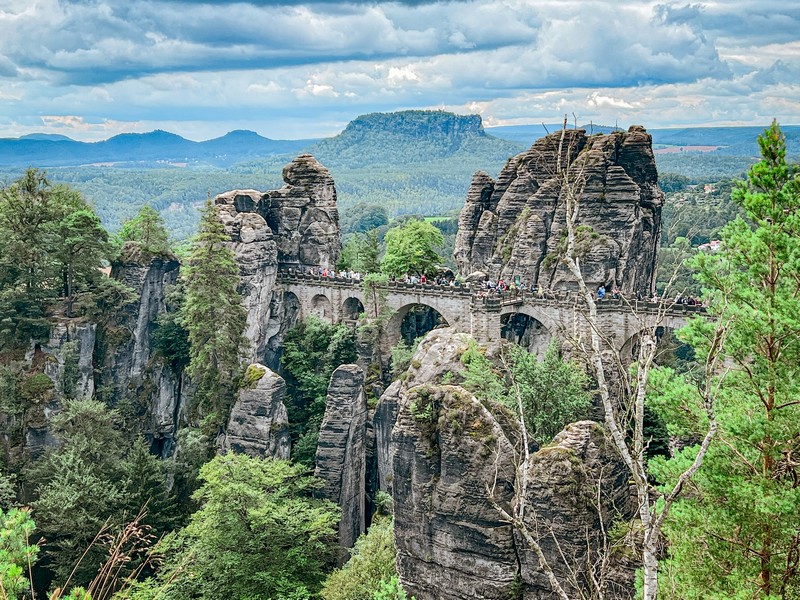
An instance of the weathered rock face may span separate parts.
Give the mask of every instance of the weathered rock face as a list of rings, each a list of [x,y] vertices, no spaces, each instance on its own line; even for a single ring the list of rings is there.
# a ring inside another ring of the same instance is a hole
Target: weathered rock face
[[[281,189],[267,192],[262,199],[261,210],[266,212],[265,216],[278,240],[278,259],[281,267],[334,267],[338,259],[341,245],[334,181],[328,170],[309,154],[301,154],[283,169],[283,177],[285,184]]]
[[[36,370],[40,369],[51,380],[52,388],[34,399],[32,406],[28,409],[24,425],[24,452],[34,460],[49,448],[56,447],[59,442],[50,432],[49,421],[50,417],[61,410],[66,399],[90,399],[94,393],[94,381],[93,354],[97,329],[95,324],[72,320],[53,324],[47,343],[32,345],[25,357],[26,364]]]
[[[364,372],[357,364],[346,364],[338,367],[331,376],[326,402],[326,407],[320,430],[316,456],[315,475],[325,482],[320,495],[338,504],[342,510],[339,528],[339,543],[342,548],[351,548],[360,534],[364,533],[366,521],[365,500],[367,413],[367,403],[364,391]],[[346,552],[342,558],[348,558]]]
[[[231,240],[231,247],[236,256],[240,276],[239,291],[247,314],[244,334],[249,346],[248,359],[259,360],[263,357],[269,337],[267,331],[278,266],[277,259],[277,246],[272,232],[263,216],[255,212],[250,212],[260,201],[261,193],[253,190],[236,190],[219,195],[215,200],[216,209]]]
[[[459,360],[469,337],[446,329],[433,331],[421,342],[405,380],[391,385],[381,399],[378,410],[387,402],[397,402],[398,410],[390,444],[391,484],[394,499],[398,573],[406,590],[420,600],[474,598],[503,600],[510,597],[541,600],[555,597],[534,554],[526,547],[523,537],[508,524],[489,500],[488,489],[492,489],[495,501],[506,510],[524,500],[527,506],[526,522],[530,530],[556,535],[561,549],[549,538],[541,542],[546,559],[571,597],[582,597],[574,586],[587,588],[585,579],[590,560],[602,554],[604,545],[599,532],[601,515],[607,524],[616,516],[631,517],[633,506],[630,501],[626,472],[600,425],[589,420],[570,425],[547,446],[534,454],[529,464],[529,484],[523,498],[516,476],[516,461],[521,455],[520,429],[513,415],[502,406],[481,402],[461,387],[441,383],[445,373],[453,373],[446,379],[458,383],[463,368]],[[609,561],[616,569],[607,573],[614,599],[630,597],[632,570],[620,561]],[[486,348],[487,357],[494,360],[498,346]]]
[[[663,194],[657,186],[657,173],[649,135],[642,127],[634,126],[626,132],[588,136],[584,130],[567,130],[561,149],[560,164],[570,166],[568,179],[582,189],[580,197],[580,225],[592,228],[585,233],[584,277],[590,285],[616,285],[625,293],[652,293],[656,256],[660,235]],[[462,276],[481,270],[493,278],[511,279],[518,274],[526,286],[539,285],[546,289],[574,289],[572,278],[559,261],[559,245],[564,234],[564,177],[556,177],[561,135],[559,131],[539,140],[527,151],[509,160],[496,181],[481,171],[475,175],[460,216],[454,257]]]
[[[603,427],[593,421],[581,421],[569,425],[547,446],[533,455],[529,471],[529,485],[526,497],[528,512],[526,519],[531,529],[535,528],[534,520],[546,523],[553,535],[542,536],[540,544],[558,578],[571,597],[581,597],[573,579],[585,590],[590,588],[588,574],[591,570],[597,578],[606,580],[608,597],[618,599],[634,597],[633,570],[615,568],[624,552],[618,558],[612,550],[604,550],[601,521],[606,528],[616,519],[630,520],[635,513],[635,505],[628,486],[629,474]],[[521,553],[522,573],[526,588],[526,599],[549,600],[553,593],[535,558],[529,553]],[[599,558],[608,551],[609,560],[606,569],[602,571]],[[559,559],[562,552],[567,561]]]
[[[475,398],[458,386],[423,386],[412,387],[402,398],[399,415],[393,434],[393,488],[398,571],[404,588],[419,600],[478,598],[510,598],[518,572],[518,561],[513,529],[489,503],[486,486],[496,484],[498,500],[505,504],[512,500],[514,447],[491,413]]]
[[[98,340],[98,371],[99,385],[107,390],[105,399],[113,405],[123,399],[135,399],[144,412],[145,431],[152,441],[154,449],[166,457],[172,451],[181,391],[180,375],[174,372],[156,355],[153,345],[153,335],[158,317],[167,310],[166,299],[168,287],[176,283],[179,272],[179,263],[175,257],[142,257],[132,248],[123,249],[121,260],[112,267],[112,276],[128,286],[139,296],[139,300],[124,311],[118,320],[103,331],[102,339]]]
[[[393,383],[381,398],[377,412],[384,412],[388,423],[392,413],[397,415],[391,434],[389,463],[391,472],[385,476],[387,457],[380,456],[382,482],[389,479],[394,502],[398,571],[405,589],[420,600],[475,598],[510,598],[518,570],[513,530],[489,503],[484,486],[496,479],[502,500],[510,501],[513,488],[513,446],[493,415],[462,387],[440,384],[447,372],[457,374],[461,369],[459,358],[468,345],[469,337],[449,329],[438,329],[429,333],[421,343],[404,380]],[[378,430],[378,452],[383,455],[381,439],[383,422]]]
[[[290,436],[287,412],[283,400],[286,394],[286,384],[282,377],[261,364],[252,364],[248,369],[249,373],[263,373],[253,387],[240,390],[230,414],[225,436],[221,443],[223,450],[246,454],[255,457],[267,457],[288,460],[290,456]]]
[[[285,184],[282,188],[264,193],[254,190],[235,190],[216,196],[215,205],[230,237],[240,270],[240,290],[247,313],[245,336],[249,343],[249,358],[276,367],[283,336],[297,318],[298,307],[297,301],[274,287],[278,269],[331,267],[336,264],[341,248],[341,241],[334,183],[329,171],[310,155],[303,153],[282,170]]]

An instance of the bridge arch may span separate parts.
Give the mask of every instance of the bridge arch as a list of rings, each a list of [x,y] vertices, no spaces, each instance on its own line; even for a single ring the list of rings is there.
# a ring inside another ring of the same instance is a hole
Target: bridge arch
[[[409,344],[417,337],[426,333],[437,327],[450,325],[451,321],[436,307],[422,302],[413,302],[404,305],[395,310],[387,324],[386,335],[389,344],[393,346],[402,340]]]
[[[525,348],[530,352],[540,356],[544,355],[555,334],[555,329],[552,325],[548,326],[549,320],[539,313],[526,307],[521,307],[514,310],[501,313],[500,321],[501,325],[501,337]]]
[[[344,300],[342,307],[342,319],[352,321],[358,319],[361,314],[365,312],[365,308],[363,303],[358,297],[350,296]]]
[[[332,323],[336,320],[331,300],[330,300],[326,294],[318,293],[311,300],[309,313],[321,319]]]
[[[658,365],[668,365],[676,361],[691,359],[692,353],[691,347],[678,339],[675,333],[677,330],[667,325],[660,325],[655,328],[656,342],[656,355],[653,361]],[[619,355],[624,364],[631,364],[637,360],[641,335],[647,330],[643,329],[628,337],[620,348]]]

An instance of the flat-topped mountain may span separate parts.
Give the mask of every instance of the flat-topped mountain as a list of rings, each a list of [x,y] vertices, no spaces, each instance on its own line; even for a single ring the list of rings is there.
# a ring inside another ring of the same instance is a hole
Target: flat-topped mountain
[[[334,166],[338,165],[359,166],[367,163],[378,164],[402,164],[426,162],[432,159],[451,157],[458,154],[491,157],[497,155],[505,158],[521,149],[519,144],[489,135],[485,132],[480,115],[460,115],[443,111],[410,110],[390,113],[373,113],[356,117],[338,136],[322,140],[310,147],[309,151],[325,163]]]

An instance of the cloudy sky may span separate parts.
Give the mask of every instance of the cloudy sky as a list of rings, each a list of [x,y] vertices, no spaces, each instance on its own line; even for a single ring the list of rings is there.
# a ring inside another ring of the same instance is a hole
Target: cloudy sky
[[[304,138],[334,134],[359,113],[415,108],[437,108],[482,115],[486,125],[556,122],[566,113],[575,113],[579,121],[626,126],[635,122],[650,127],[722,124],[766,124],[775,116],[784,124],[800,124],[800,2],[796,0],[717,0],[708,2],[615,0],[320,1],[305,3],[279,1],[109,0],[0,0],[0,138],[35,132],[61,133],[82,140],[104,139],[118,133],[165,129],[196,140],[219,136],[232,129],[251,129],[271,138]]]

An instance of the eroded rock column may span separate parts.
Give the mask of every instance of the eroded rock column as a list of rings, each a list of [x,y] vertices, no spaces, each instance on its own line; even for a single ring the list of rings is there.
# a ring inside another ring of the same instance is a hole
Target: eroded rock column
[[[343,511],[339,527],[339,543],[344,548],[351,548],[358,536],[365,531],[365,509],[366,439],[367,402],[364,392],[364,372],[358,365],[349,364],[338,367],[332,374],[328,390],[325,413],[320,430],[316,456],[316,466],[315,475],[324,481],[324,487],[320,495],[338,504]]]
[[[291,445],[287,412],[283,400],[286,394],[286,383],[281,377],[263,365],[254,364],[248,367],[246,378],[253,380],[252,387],[240,389],[229,418],[225,436],[221,444],[223,449],[256,457],[268,457],[289,460]]]

